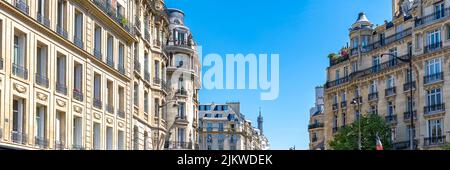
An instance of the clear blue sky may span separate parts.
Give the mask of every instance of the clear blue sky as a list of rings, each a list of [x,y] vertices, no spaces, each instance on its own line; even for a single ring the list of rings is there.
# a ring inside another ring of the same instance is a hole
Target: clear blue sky
[[[248,53],[280,53],[280,94],[278,99],[274,101],[261,101],[259,97],[260,91],[248,90],[200,90],[200,101],[207,103],[211,102],[222,103],[228,101],[241,101],[241,110],[256,126],[256,119],[258,115],[258,107],[262,108],[264,119],[265,133],[271,144],[271,149],[284,150],[295,145],[297,149],[308,149],[308,135],[307,128],[309,116],[309,109],[314,105],[314,87],[324,84],[326,76],[325,70],[328,65],[327,54],[338,50],[348,42],[348,29],[355,21],[359,12],[366,12],[368,19],[375,24],[383,24],[385,20],[391,20],[391,0],[283,0],[275,1],[253,0],[165,0],[168,8],[178,8],[186,12],[186,23],[191,29],[197,42],[202,45],[204,54],[217,53],[223,56],[227,54]]]

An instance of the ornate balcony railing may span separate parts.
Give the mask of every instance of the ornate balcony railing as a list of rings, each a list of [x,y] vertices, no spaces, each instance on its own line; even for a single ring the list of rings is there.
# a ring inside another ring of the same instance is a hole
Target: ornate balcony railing
[[[118,69],[117,67],[119,73],[123,74],[124,76],[125,74],[125,69],[123,64],[119,63],[118,65]]]
[[[27,134],[22,132],[14,131],[12,131],[11,134],[11,140],[15,143],[22,144],[26,144],[27,142]]]
[[[14,63],[13,64],[12,73],[15,75],[24,79],[28,79],[28,71],[25,67],[18,65]]]
[[[106,59],[107,61],[107,65],[113,68],[114,68],[114,61],[112,56],[108,56]]]
[[[48,148],[48,140],[42,137],[35,137],[35,145],[41,148]]]
[[[119,116],[121,118],[125,118],[125,111],[124,113],[123,109],[118,109],[117,112],[117,116]]]
[[[67,95],[67,86],[63,83],[57,82],[56,85],[56,90],[57,92],[62,94]]]
[[[93,100],[93,105],[95,108],[102,109],[102,103],[101,99],[95,98]]]
[[[450,17],[450,8],[446,8],[443,10],[434,12],[434,13],[424,16],[415,20],[415,27],[417,27],[429,25],[433,23],[448,17],[449,15]]]
[[[186,96],[187,95],[187,91],[183,89],[178,89],[176,93],[177,95],[181,95]]]
[[[385,119],[388,124],[396,124],[397,122],[397,115],[387,115],[389,116],[385,116]]]
[[[392,88],[385,89],[385,96],[387,97],[392,96],[396,94],[396,87],[390,87]]]
[[[435,51],[441,48],[442,48],[442,42],[435,42],[435,43],[427,45],[424,47],[424,53],[427,53]]]
[[[84,44],[81,38],[77,36],[74,36],[74,44],[78,47],[82,49],[84,49]]]
[[[102,61],[103,59],[102,58],[102,54],[101,49],[97,48],[94,48],[93,51],[94,56],[99,60]]]
[[[80,101],[81,103],[84,99],[82,98],[84,98],[83,93],[80,89],[73,89],[73,97],[74,99]]]
[[[109,104],[107,104],[106,107],[106,111],[109,113],[114,113],[114,106]]]
[[[35,80],[36,84],[37,84],[44,87],[48,88],[49,86],[49,80],[46,75],[41,75],[43,74],[36,73],[35,78]]]
[[[165,144],[165,148],[168,149],[182,149],[186,150],[193,149],[191,150],[195,149],[193,143],[191,142],[187,142],[171,141],[166,141]]]
[[[372,92],[374,93],[370,93],[368,96],[368,100],[371,101],[378,100],[378,92]]]
[[[349,55],[345,55],[347,56],[343,56],[336,59],[331,59],[330,57],[330,66],[333,66],[345,61],[347,61],[349,59]]]
[[[349,81],[349,77],[345,77],[343,78],[342,78],[332,81],[326,83],[326,87],[329,88],[341,85],[342,84],[347,83]]]
[[[436,113],[445,112],[445,105],[443,102],[442,104],[438,104],[427,106],[424,107],[424,115],[431,115]]]
[[[324,123],[313,123],[315,124],[311,124],[308,126],[308,130],[309,129],[323,128],[324,127]]]
[[[424,85],[433,83],[444,80],[444,76],[443,72],[439,72],[441,73],[437,73],[429,75],[424,76],[424,84],[426,84]]]
[[[405,88],[403,88],[405,92],[407,91],[416,89],[416,81],[412,81],[412,82],[405,83],[403,87]]]
[[[130,28],[129,24],[130,24],[126,17],[123,16],[119,13],[117,11],[109,1],[98,0],[94,0],[94,4],[95,4],[105,13],[113,20],[124,29],[131,34],[133,34],[133,33]]]
[[[19,10],[27,15],[29,15],[29,7],[27,3],[25,1],[21,0],[13,0],[15,1],[14,4],[17,9],[19,9]]]
[[[409,149],[411,144],[410,140],[407,141],[397,142],[393,144],[393,148],[396,150],[402,150]],[[416,140],[414,140],[413,145],[414,143],[414,148],[417,148],[418,144],[418,141]]]
[[[153,83],[156,85],[161,85],[161,79],[158,77],[154,77],[153,79]]]
[[[404,115],[404,120],[405,122],[409,122],[411,119],[411,112],[407,111],[409,112],[405,112]],[[417,119],[417,112],[415,109],[412,114],[413,114],[414,117],[412,118]]]
[[[37,21],[42,24],[48,28],[50,27],[50,20],[45,16],[39,13],[37,15]]]
[[[68,34],[67,30],[62,27],[63,26],[57,25],[57,33],[66,39],[68,39]]]
[[[366,53],[370,52],[374,50],[398,41],[412,35],[412,28],[408,28],[400,32],[394,34],[383,39],[372,43],[368,45],[362,47],[361,51],[362,53]]]
[[[424,146],[430,147],[433,146],[438,146],[443,145],[447,143],[446,141],[446,137],[445,135],[443,136],[437,136],[424,138]]]

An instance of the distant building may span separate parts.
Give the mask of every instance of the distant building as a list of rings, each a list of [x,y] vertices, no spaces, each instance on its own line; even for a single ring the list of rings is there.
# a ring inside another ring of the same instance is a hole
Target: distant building
[[[259,125],[261,129],[257,129],[252,126],[251,121],[245,119],[245,115],[240,112],[240,102],[231,102],[233,103],[219,104],[205,104],[199,105],[199,149],[202,150],[269,150],[269,143],[266,137],[262,133],[262,117],[260,114]]]
[[[308,129],[309,133],[310,145],[309,143],[310,150],[323,150],[324,148],[324,99],[323,101],[324,88],[322,87],[316,87],[315,92],[316,90],[316,97],[315,106],[310,109],[310,119]]]

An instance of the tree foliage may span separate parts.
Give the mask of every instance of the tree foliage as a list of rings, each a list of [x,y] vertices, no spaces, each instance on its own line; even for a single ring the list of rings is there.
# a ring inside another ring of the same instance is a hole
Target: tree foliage
[[[376,136],[378,132],[378,134],[385,150],[388,150],[392,148],[391,139],[391,129],[390,127],[383,118],[375,114],[370,114],[366,116],[361,116],[361,138],[362,150],[375,150],[376,146]],[[358,121],[356,121],[349,125],[339,129],[333,140],[329,142],[330,147],[335,150],[358,150]]]

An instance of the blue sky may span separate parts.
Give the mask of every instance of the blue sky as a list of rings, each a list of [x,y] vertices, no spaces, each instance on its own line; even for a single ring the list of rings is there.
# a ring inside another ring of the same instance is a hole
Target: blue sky
[[[256,119],[258,115],[258,107],[262,108],[264,119],[264,132],[271,144],[271,149],[282,150],[288,149],[295,145],[297,149],[308,149],[308,135],[307,128],[309,117],[309,109],[314,105],[314,86],[323,85],[326,78],[325,70],[328,65],[327,54],[337,51],[348,42],[348,29],[355,21],[359,12],[364,11],[367,15],[368,19],[375,24],[383,24],[385,20],[391,20],[391,0],[283,0],[275,1],[253,0],[165,0],[168,8],[179,8],[186,13],[185,22],[191,29],[198,44],[203,45],[203,54],[217,53],[223,56],[227,54],[250,53],[280,54],[280,95],[276,101],[260,101],[259,90],[200,90],[200,103],[221,103],[229,101],[241,101],[241,111],[256,125]]]

